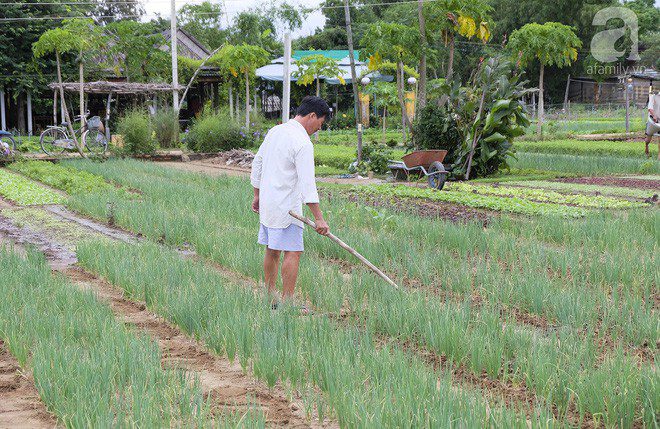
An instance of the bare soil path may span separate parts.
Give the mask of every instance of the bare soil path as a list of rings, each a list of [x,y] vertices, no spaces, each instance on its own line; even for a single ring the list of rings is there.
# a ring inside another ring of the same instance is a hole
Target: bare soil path
[[[46,408],[45,404],[41,401],[30,372],[22,370],[17,361],[9,352],[5,343],[0,339],[0,428],[53,428],[58,426],[55,418]]]
[[[290,401],[282,388],[277,386],[273,389],[245,374],[238,362],[231,363],[227,358],[213,353],[156,314],[146,309],[146,305],[125,298],[123,291],[107,282],[88,273],[77,267],[70,267],[62,272],[79,288],[93,290],[99,298],[110,306],[117,319],[147,334],[157,342],[162,352],[162,361],[165,366],[179,368],[199,375],[201,387],[205,396],[212,398],[212,412],[219,414],[229,412],[245,413],[253,403],[263,411],[268,427],[323,427],[323,425],[310,425],[305,418],[302,405]]]

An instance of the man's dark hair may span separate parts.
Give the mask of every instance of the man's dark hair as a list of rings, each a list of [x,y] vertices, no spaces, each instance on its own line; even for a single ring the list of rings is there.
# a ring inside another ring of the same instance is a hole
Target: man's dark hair
[[[330,112],[330,108],[325,100],[319,97],[313,96],[305,96],[296,111],[296,115],[305,116],[311,113],[315,113],[319,118],[324,117],[329,120]]]

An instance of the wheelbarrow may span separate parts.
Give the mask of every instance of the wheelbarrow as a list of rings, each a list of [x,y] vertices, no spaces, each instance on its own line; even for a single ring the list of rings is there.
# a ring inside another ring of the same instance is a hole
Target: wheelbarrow
[[[402,157],[402,161],[388,160],[388,166],[395,180],[409,180],[411,175],[426,176],[429,187],[441,190],[446,182],[448,172],[445,168],[442,162],[447,154],[447,150],[420,150],[408,154]]]

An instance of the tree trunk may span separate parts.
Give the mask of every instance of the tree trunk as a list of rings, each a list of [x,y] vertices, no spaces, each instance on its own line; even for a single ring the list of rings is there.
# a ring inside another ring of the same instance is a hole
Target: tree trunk
[[[81,127],[85,125],[86,120],[85,115],[84,90],[84,72],[83,68],[84,68],[82,60],[82,52],[80,52],[79,75],[80,84],[79,85],[79,103],[80,109]]]
[[[387,105],[384,106],[383,117],[383,123],[382,132],[383,144],[387,143],[386,142],[386,129],[387,109]]]
[[[419,67],[419,75],[420,73],[418,96],[418,108],[423,109],[426,104],[426,83],[427,79],[426,74],[427,74],[426,53],[428,44],[425,32],[425,20],[423,12],[423,6],[424,0],[418,0],[418,13],[420,37],[422,52]]]
[[[58,125],[57,116],[57,105],[58,91],[56,90],[54,91],[53,102],[53,125],[56,126]]]
[[[233,85],[231,81],[229,83],[229,91],[228,89],[229,97],[229,102],[230,116],[233,120],[234,116],[234,112],[233,93]]]
[[[26,132],[25,113],[23,93],[20,93],[17,100],[17,127],[20,131],[20,132],[24,134]]]
[[[62,104],[62,109],[64,113],[70,135],[73,140],[78,152],[82,156],[80,157],[86,158],[81,146],[76,135],[74,131],[72,122],[65,102],[63,84],[61,70],[61,63],[60,56],[58,51],[56,51],[57,74],[59,87],[60,97]]]
[[[453,75],[454,51],[455,53],[455,37],[453,32],[450,32],[449,41],[449,55],[447,72],[446,77],[446,81],[450,81],[452,79]]]
[[[544,67],[543,63],[541,63],[539,79],[539,89],[538,106],[537,129],[537,136],[540,138],[542,134],[542,128],[544,117],[544,94],[543,85]]]
[[[316,81],[316,96],[319,97],[320,97],[320,80],[317,76]],[[320,130],[315,133],[315,142],[318,143],[319,141],[320,134]]]
[[[246,130],[249,131],[250,121],[250,114],[249,93],[249,74],[247,70],[245,73],[246,84],[245,89],[246,87],[246,94],[245,105],[246,109],[245,113],[246,117]]]

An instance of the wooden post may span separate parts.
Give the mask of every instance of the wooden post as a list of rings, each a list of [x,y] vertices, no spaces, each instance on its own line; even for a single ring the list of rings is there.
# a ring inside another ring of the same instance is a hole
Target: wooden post
[[[170,28],[171,36],[171,48],[172,72],[173,106],[176,114],[178,117],[179,107],[178,78],[178,58],[177,35],[177,21],[175,0],[171,0],[171,18],[170,16],[171,24]]]
[[[61,121],[59,122],[63,123],[66,122],[66,114],[65,116],[66,102],[64,96],[60,95],[60,117]]]
[[[350,10],[348,0],[344,0],[344,8],[349,56],[351,72],[351,77],[355,108],[356,113],[357,141],[357,163],[360,164],[362,157],[362,131],[361,110],[356,70],[355,67],[355,59],[354,54],[352,32]]]
[[[32,104],[32,99],[31,92],[27,92],[27,121],[28,135],[31,136],[33,135],[33,125]]]
[[[111,112],[111,101],[112,93],[110,92],[107,99],[106,105],[105,126],[105,133],[107,141],[110,141],[111,137],[110,129],[109,127],[109,123]]]
[[[284,56],[283,79],[282,111],[282,122],[285,123],[289,120],[290,104],[290,87],[291,53],[291,37],[290,33],[286,33],[284,39]]]
[[[56,90],[54,90],[53,103],[53,125],[56,126],[57,124],[57,109],[58,95],[58,91]]]
[[[567,80],[564,97],[563,109],[566,110],[567,108],[569,92],[570,82],[570,73],[567,78]]]
[[[0,90],[0,115],[1,129],[6,132],[6,120],[5,93],[4,88]]]
[[[83,64],[81,59],[79,66],[79,76],[80,80],[79,85],[79,101],[80,115],[81,127],[85,125],[86,122],[85,113],[84,86],[84,81]],[[82,57],[82,52],[81,55]]]

